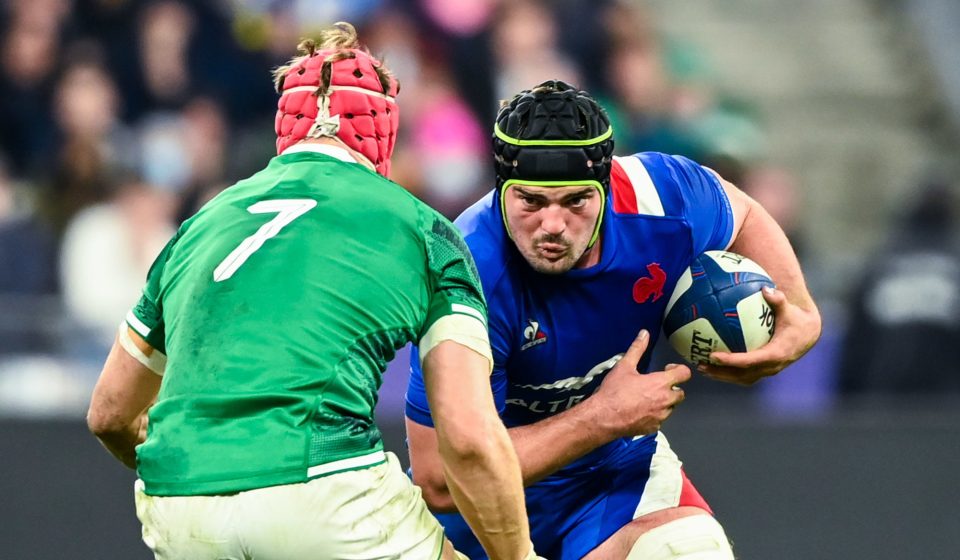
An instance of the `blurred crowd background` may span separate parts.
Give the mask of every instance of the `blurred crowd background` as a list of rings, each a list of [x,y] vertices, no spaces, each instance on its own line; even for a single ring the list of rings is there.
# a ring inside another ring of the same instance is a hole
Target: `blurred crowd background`
[[[451,218],[491,187],[490,126],[499,100],[548,78],[560,78],[596,94],[611,115],[619,155],[651,150],[683,155],[711,166],[760,201],[789,233],[826,317],[823,342],[782,376],[748,390],[697,380],[696,391],[721,397],[737,391],[771,414],[817,417],[847,397],[960,393],[960,363],[951,352],[960,346],[960,251],[956,226],[960,99],[960,8],[953,0],[815,0],[806,2],[617,0],[4,0],[0,17],[0,415],[81,415],[119,321],[137,298],[150,263],[179,223],[219,191],[262,167],[274,153],[273,120],[276,102],[269,71],[289,59],[299,39],[336,20],[352,21],[372,51],[382,56],[401,81],[401,132],[394,159],[393,179]],[[384,399],[397,404],[402,399],[404,366],[395,364],[393,378]]]

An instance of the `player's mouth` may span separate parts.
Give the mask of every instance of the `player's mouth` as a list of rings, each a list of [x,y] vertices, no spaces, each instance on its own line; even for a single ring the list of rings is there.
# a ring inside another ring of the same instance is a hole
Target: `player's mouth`
[[[537,244],[536,247],[539,253],[545,258],[552,261],[558,260],[565,256],[569,248],[567,245],[556,243],[541,242]]]

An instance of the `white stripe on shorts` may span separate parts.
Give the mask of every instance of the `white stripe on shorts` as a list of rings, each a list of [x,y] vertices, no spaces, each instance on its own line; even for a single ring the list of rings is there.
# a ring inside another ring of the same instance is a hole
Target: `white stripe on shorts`
[[[331,462],[315,466],[308,468],[307,473],[308,478],[311,478],[326,474],[347,470],[351,470],[370,466],[386,461],[386,454],[381,450],[369,454]]]
[[[678,506],[682,489],[682,476],[681,469],[682,463],[673,451],[662,432],[658,432],[656,436],[656,449],[650,463],[650,474],[634,514],[634,519],[647,514],[664,509]]]

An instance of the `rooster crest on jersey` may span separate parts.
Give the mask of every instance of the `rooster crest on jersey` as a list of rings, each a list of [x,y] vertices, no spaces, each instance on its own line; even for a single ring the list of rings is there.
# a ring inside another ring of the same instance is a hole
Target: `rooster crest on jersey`
[[[302,54],[274,72],[275,87],[280,96],[275,120],[276,142],[278,154],[305,138],[336,138],[365,157],[382,176],[389,177],[390,159],[396,141],[399,115],[395,97],[399,91],[399,84],[382,64],[360,45],[354,27],[342,21],[322,34],[319,41],[305,40],[298,47]]]
[[[645,276],[638,279],[633,286],[633,297],[636,303],[641,304],[648,302],[648,301],[655,302],[662,297],[664,288],[667,278],[666,274],[661,267],[659,263],[654,262],[646,266],[649,276]]]

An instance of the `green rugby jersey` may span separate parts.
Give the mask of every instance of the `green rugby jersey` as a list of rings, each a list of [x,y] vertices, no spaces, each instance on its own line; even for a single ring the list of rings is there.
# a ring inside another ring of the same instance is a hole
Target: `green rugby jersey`
[[[266,169],[222,192],[182,225],[152,266],[141,299],[128,316],[128,324],[168,358],[157,402],[150,410],[147,439],[137,448],[138,472],[149,495],[218,494],[302,481],[331,472],[372,466],[384,460],[381,437],[372,417],[385,365],[405,343],[419,341],[433,323],[447,314],[463,313],[485,322],[486,309],[473,261],[459,233],[447,220],[392,182],[352,161],[344,150],[307,144],[272,159]]]

